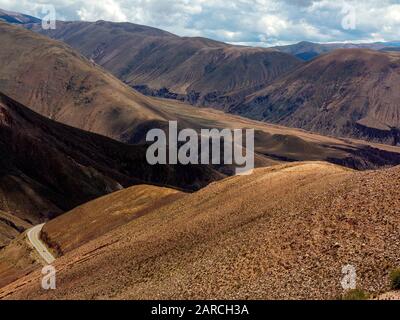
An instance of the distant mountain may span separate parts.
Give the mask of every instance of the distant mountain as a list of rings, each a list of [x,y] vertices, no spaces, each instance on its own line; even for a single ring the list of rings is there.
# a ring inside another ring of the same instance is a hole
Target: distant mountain
[[[104,70],[64,44],[27,30],[0,22],[0,40],[4,45],[0,47],[0,59],[3,63],[0,73],[0,91],[46,117],[80,129],[104,135],[117,140],[134,144],[144,142],[146,134],[153,127],[167,129],[169,120],[177,120],[180,128],[192,128],[197,130],[203,128],[256,128],[256,166],[266,166],[282,162],[308,160],[326,160],[359,169],[374,168],[391,163],[398,163],[398,154],[391,154],[378,148],[374,149],[362,144],[337,140],[282,127],[272,126],[228,115],[221,112],[192,107],[176,101],[146,97],[127,86]],[[225,174],[232,174],[231,168],[217,168]],[[159,32],[152,29],[143,29],[147,32]]]
[[[135,143],[142,142],[145,134],[151,127],[166,128],[168,120],[178,120],[181,127],[204,128],[201,124],[206,122],[208,127],[220,127],[218,118],[205,112],[197,111],[179,102],[167,101],[144,96],[123,83],[105,70],[78,53],[62,42],[53,40],[28,30],[0,22],[0,40],[3,45],[0,49],[0,59],[3,63],[0,72],[0,91],[28,106],[37,112],[52,119],[78,128],[107,136],[124,142]],[[157,30],[145,28],[143,32],[160,34]]]
[[[385,47],[379,50],[382,51],[390,51],[388,52],[393,51],[400,51],[400,47]]]
[[[296,44],[283,46],[274,47],[275,49],[286,53],[291,54],[302,60],[307,61],[311,60],[320,55],[326,53],[330,52],[337,49],[363,49],[380,50],[386,47],[400,47],[400,42],[387,42],[365,43],[361,44],[347,43],[338,43],[322,44],[303,41]]]
[[[40,23],[41,21],[42,20],[35,17],[24,14],[19,13],[0,9],[0,21],[2,21],[14,24],[38,23]]]
[[[238,105],[230,111],[256,119],[309,130],[328,135],[354,137],[396,145],[400,145],[400,108],[399,104],[400,96],[398,88],[400,81],[400,54],[395,52],[383,52],[359,49],[343,49],[334,51],[317,58],[246,98],[245,102]]]
[[[11,214],[0,210],[0,250],[10,243],[13,239],[25,231],[32,226],[30,223]],[[0,271],[1,269],[1,257],[0,260]],[[1,279],[0,284],[1,286]]]
[[[204,38],[198,38],[180,37],[158,29],[129,23],[115,23],[103,21],[93,22],[66,22],[58,21],[56,30],[44,30],[38,25],[29,25],[25,27],[55,39],[61,40],[78,50],[85,56],[110,71],[121,80],[145,94],[156,96],[176,99],[196,105],[208,105],[217,106],[223,104],[225,94],[236,90],[250,90],[270,82],[285,73],[300,65],[300,61],[291,55],[270,49],[235,46]]]
[[[372,141],[394,144],[399,144],[397,112],[395,107],[396,93],[383,88],[383,83],[379,81],[374,70],[368,70],[369,66],[368,58],[363,55],[364,50],[370,49],[376,51],[379,57],[379,51],[400,46],[400,42],[387,42],[364,44],[337,43],[333,44],[320,44],[304,42],[294,45],[265,49],[235,46],[203,38],[183,38],[158,29],[127,23],[99,22],[59,22],[57,30],[42,30],[36,23],[25,27],[66,42],[88,57],[112,72],[126,83],[148,96],[161,97],[184,101],[194,105],[210,106],[252,118],[315,131],[324,134],[360,138]],[[313,104],[324,103],[314,110],[324,108],[323,104],[342,105],[342,110],[331,110],[328,118],[323,114],[313,116],[307,111],[307,116],[293,117],[291,110],[297,109],[298,96],[307,95]],[[395,82],[391,78],[391,57],[385,60],[383,52],[381,74],[388,82],[387,87],[394,88]],[[300,60],[318,60],[326,63],[304,64]],[[289,110],[287,116],[282,119],[282,108]],[[380,92],[379,97],[374,93],[375,83]],[[290,91],[287,86],[296,86],[295,92]],[[284,107],[277,102],[281,100],[287,100]],[[326,97],[328,102],[320,101],[320,97]],[[334,91],[337,86],[342,87],[340,92]],[[265,95],[269,97],[269,103],[264,100]],[[381,62],[371,68],[379,68]],[[361,96],[352,93],[362,91]],[[268,94],[273,91],[274,99]],[[313,87],[306,92],[302,89]],[[357,72],[365,72],[361,77]],[[329,58],[318,57],[323,54]],[[345,110],[348,103],[352,106]],[[352,62],[346,62],[348,56]],[[321,82],[320,75],[325,75]],[[287,81],[294,82],[289,85]],[[355,53],[360,52],[359,57]]]

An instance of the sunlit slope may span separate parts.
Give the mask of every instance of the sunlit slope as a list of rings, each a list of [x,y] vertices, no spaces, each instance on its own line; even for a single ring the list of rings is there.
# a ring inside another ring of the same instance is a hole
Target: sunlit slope
[[[397,164],[396,155],[382,153],[378,150],[366,150],[363,143],[345,142],[286,128],[263,124],[207,109],[194,108],[179,102],[146,97],[135,91],[97,65],[93,63],[63,43],[48,38],[27,30],[0,22],[0,41],[4,44],[0,48],[0,58],[3,63],[0,73],[0,89],[11,97],[45,116],[57,121],[82,129],[104,135],[124,142],[133,143],[143,142],[149,129],[154,128],[168,129],[168,120],[177,120],[180,128],[192,128],[198,130],[202,128],[255,128],[259,133],[256,145],[258,167],[279,162],[306,160],[325,160],[361,169],[376,167],[389,164]],[[303,151],[300,146],[308,145]]]
[[[1,295],[8,298],[70,298],[177,299],[263,299],[308,298],[333,299],[344,293],[341,284],[343,265],[352,264],[357,270],[358,286],[372,292],[388,291],[388,273],[398,264],[400,236],[398,232],[400,222],[398,213],[400,173],[399,167],[379,171],[357,172],[322,162],[308,162],[256,170],[253,175],[226,179],[143,216],[63,256],[56,262],[58,287],[53,292],[44,292],[38,288],[38,273],[22,279],[3,289]]]
[[[255,93],[248,96],[245,102],[235,107],[231,111],[256,119],[304,129],[327,135],[358,138],[395,145],[400,144],[400,109],[398,103],[400,96],[397,88],[400,80],[400,56],[398,52],[381,52],[363,49],[340,49],[321,56],[300,67],[291,73],[282,77]]]
[[[0,250],[6,246],[9,242],[24,231],[31,226],[28,222],[21,219],[13,215],[3,211],[0,211]]]
[[[135,186],[116,192],[97,199],[78,207],[47,223],[42,230],[42,237],[55,253],[61,255],[93,239],[95,239],[111,230],[173,201],[174,201],[186,194],[173,189],[144,185]]]
[[[42,237],[49,246],[53,255],[61,255],[92,240],[97,238],[121,225],[125,224],[186,195],[174,189],[145,185],[137,185],[99,198],[76,208],[46,223],[43,232]],[[24,234],[20,234],[31,226],[27,223],[10,214],[0,211],[0,287],[14,281],[40,267],[40,260],[37,253],[27,242]]]

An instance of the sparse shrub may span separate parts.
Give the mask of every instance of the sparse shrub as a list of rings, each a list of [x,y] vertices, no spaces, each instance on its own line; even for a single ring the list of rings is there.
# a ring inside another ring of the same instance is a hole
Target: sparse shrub
[[[355,289],[347,291],[342,297],[342,300],[368,300],[369,298],[369,294],[365,291],[361,289]]]
[[[390,275],[391,284],[391,288],[394,290],[400,290],[400,269],[396,269],[392,271]]]

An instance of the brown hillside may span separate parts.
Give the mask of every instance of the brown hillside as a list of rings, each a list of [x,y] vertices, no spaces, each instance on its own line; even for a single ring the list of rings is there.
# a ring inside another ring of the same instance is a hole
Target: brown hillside
[[[281,78],[258,92],[248,96],[245,103],[237,106],[231,111],[260,120],[278,123],[287,126],[296,127],[329,135],[353,137],[382,142],[395,145],[400,143],[400,94],[397,89],[400,78],[400,54],[395,52],[379,52],[370,50],[354,49],[342,49],[322,56],[306,64],[290,74]]]
[[[2,44],[0,51],[0,58],[2,65],[0,72],[0,91],[28,106],[37,112],[54,120],[88,131],[97,133],[120,140],[134,134],[136,126],[148,120],[158,121],[165,120],[162,111],[152,110],[157,107],[151,100],[132,90],[102,69],[83,57],[61,42],[54,41],[27,30],[0,22],[0,40]]]
[[[224,95],[228,92],[241,89],[252,89],[260,85],[268,83],[282,74],[300,65],[300,61],[291,55],[271,49],[235,46],[212,40],[203,38],[180,37],[158,29],[129,23],[115,23],[103,21],[91,22],[67,22],[59,21],[56,30],[44,30],[38,25],[28,25],[27,27],[33,30],[65,42],[112,73],[120,79],[146,94],[182,100],[193,104],[213,106],[224,104]]]
[[[76,208],[47,223],[43,231],[42,236],[47,243],[51,243],[52,250],[54,255],[65,253],[116,228],[165,205],[185,195],[173,189],[144,185],[127,188],[94,200]],[[4,217],[18,226],[19,233],[9,227],[3,225],[0,220],[0,241],[5,239],[4,245],[8,244],[4,248],[0,247],[0,287],[10,283],[40,267],[41,260],[36,252],[28,243],[25,233],[18,235],[30,226],[20,221],[13,215],[0,212],[0,219]],[[60,232],[68,225],[68,233]]]
[[[372,293],[388,291],[390,270],[399,266],[399,200],[400,167],[380,171],[356,172],[326,163],[307,162],[255,170],[254,175],[228,178],[143,216],[59,258],[55,263],[57,270],[57,290],[45,292],[39,288],[39,273],[34,273],[2,289],[0,294],[3,298],[80,299],[120,298],[127,299],[281,299],[290,298],[333,299],[344,293],[340,283],[343,265],[352,264],[357,270],[358,286]]]
[[[150,166],[146,160],[146,146],[127,145],[96,134],[88,133],[50,120],[39,115],[0,93],[0,209],[36,224],[95,198],[131,185],[147,183],[171,186],[188,190],[195,190],[223,176],[210,167],[204,166],[162,165]]]
[[[5,247],[0,250],[0,287],[4,286],[20,278],[29,274],[38,269],[42,265],[37,261],[40,261],[38,255],[28,243],[25,238],[26,234],[24,233],[17,236]]]
[[[115,228],[178,199],[186,194],[172,189],[143,185],[139,185],[115,192],[82,205],[47,223],[42,231],[42,236],[46,242],[54,249],[55,253],[61,255],[74,249],[89,241],[98,237],[106,233]],[[68,226],[68,233],[63,232],[64,226]],[[84,224],[85,226],[84,230],[81,229]]]
[[[139,143],[144,141],[147,131],[153,127],[166,128],[168,120],[178,120],[179,128],[256,128],[259,132],[257,139],[257,166],[264,166],[281,162],[305,160],[325,160],[360,169],[371,168],[398,163],[397,155],[367,148],[365,144],[358,142],[344,142],[281,127],[262,125],[256,122],[242,119],[206,109],[197,109],[176,101],[146,97],[128,87],[101,68],[74,51],[66,45],[30,31],[0,22],[0,39],[5,45],[0,47],[0,57],[4,63],[0,71],[0,88],[19,101],[45,116],[66,124],[130,143]],[[143,28],[146,38],[149,32],[159,34],[157,30]],[[205,39],[195,39],[199,46],[204,43]],[[298,145],[308,145],[303,151]],[[291,146],[296,146],[295,150],[291,150]],[[210,47],[212,43],[207,42]]]

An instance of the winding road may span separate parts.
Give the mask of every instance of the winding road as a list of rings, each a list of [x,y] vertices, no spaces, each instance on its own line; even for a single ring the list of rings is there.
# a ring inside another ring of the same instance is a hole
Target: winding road
[[[32,245],[37,251],[42,258],[44,259],[47,264],[50,264],[54,262],[55,258],[51,253],[46,246],[40,239],[40,233],[44,225],[45,224],[43,224],[35,226],[28,230],[27,235],[28,239]]]

